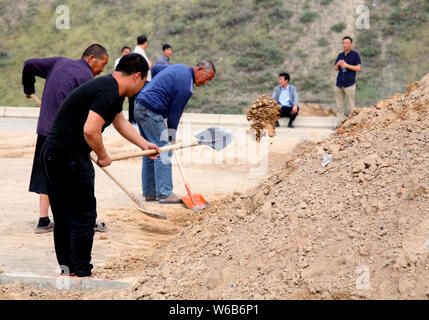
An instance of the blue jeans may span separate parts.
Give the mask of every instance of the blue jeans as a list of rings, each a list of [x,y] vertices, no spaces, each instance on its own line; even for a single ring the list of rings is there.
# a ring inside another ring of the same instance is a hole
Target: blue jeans
[[[171,161],[172,151],[161,153],[160,157],[154,160],[153,160],[143,155],[142,172],[142,181],[143,197],[151,197],[156,196],[159,200],[167,197],[173,193],[172,170]],[[153,112],[139,103],[135,103],[135,117],[141,136],[150,142],[156,144],[159,148],[169,144],[166,125],[162,116]]]

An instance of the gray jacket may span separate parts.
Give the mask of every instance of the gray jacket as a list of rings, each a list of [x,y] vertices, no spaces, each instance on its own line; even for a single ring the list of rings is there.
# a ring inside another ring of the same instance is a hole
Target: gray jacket
[[[299,103],[298,98],[298,94],[296,89],[295,86],[288,84],[289,87],[290,99],[292,103],[292,105],[298,105]],[[281,86],[279,85],[275,87],[273,92],[272,97],[274,99],[280,104],[279,101],[279,99],[281,91]]]

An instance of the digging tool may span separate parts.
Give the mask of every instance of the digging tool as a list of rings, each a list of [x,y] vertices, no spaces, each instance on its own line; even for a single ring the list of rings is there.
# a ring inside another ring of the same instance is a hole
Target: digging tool
[[[194,136],[198,140],[194,141],[185,143],[169,145],[159,148],[160,152],[163,152],[173,150],[177,150],[192,147],[199,145],[206,145],[217,151],[221,151],[234,140],[234,135],[232,131],[228,129],[216,127],[211,127],[213,128],[208,128]],[[111,157],[113,161],[123,160],[132,158],[137,157],[146,156],[156,154],[156,150],[152,149],[138,152],[131,154],[121,156]]]
[[[39,98],[34,94],[31,94],[31,98],[36,102],[39,107],[41,107],[41,102]]]
[[[189,209],[198,210],[203,209],[209,206],[209,202],[204,199],[201,194],[194,194],[191,192],[189,183],[184,171],[180,160],[177,156],[174,150],[173,149],[173,154],[177,164],[185,186],[188,195],[182,196],[181,198],[184,203]]]
[[[118,185],[131,200],[135,203],[138,210],[145,214],[155,218],[165,219],[169,218],[165,214],[152,211],[153,210],[148,210],[139,199],[126,188],[118,179],[113,176],[107,168],[98,166]],[[98,165],[97,160],[93,154],[91,154],[91,160]]]

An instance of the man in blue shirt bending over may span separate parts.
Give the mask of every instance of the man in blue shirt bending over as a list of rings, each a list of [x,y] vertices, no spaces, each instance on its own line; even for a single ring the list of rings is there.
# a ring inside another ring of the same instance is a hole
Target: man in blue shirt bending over
[[[137,96],[135,108],[135,117],[141,135],[147,140],[161,147],[175,142],[177,128],[185,106],[193,94],[193,86],[199,87],[206,84],[214,78],[216,71],[214,64],[209,60],[203,60],[193,67],[188,67],[182,64],[176,64],[169,66],[156,65],[152,70],[152,80]],[[162,155],[158,159],[152,160],[143,156],[142,175],[142,181],[143,195],[146,201],[157,201],[163,204],[180,203],[181,199],[173,193],[172,172],[170,158],[166,159],[166,155]],[[167,119],[168,131],[165,123],[163,119]]]

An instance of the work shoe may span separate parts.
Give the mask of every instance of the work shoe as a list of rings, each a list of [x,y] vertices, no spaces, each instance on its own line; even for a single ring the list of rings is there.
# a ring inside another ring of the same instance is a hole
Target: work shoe
[[[175,204],[182,203],[182,200],[178,196],[173,193],[174,194],[172,194],[165,198],[160,199],[159,202],[161,204]]]
[[[61,272],[60,276],[66,276],[73,277],[77,277],[75,273],[67,273]],[[95,275],[94,274],[93,272],[90,276],[83,277],[86,278],[96,279]]]
[[[50,221],[49,221],[48,225],[44,226],[37,226],[35,230],[35,233],[38,234],[47,233],[53,231],[54,225],[54,223]]]
[[[96,222],[95,226],[94,227],[94,231],[102,232],[106,232],[105,231],[107,228],[106,224],[103,222]]]

